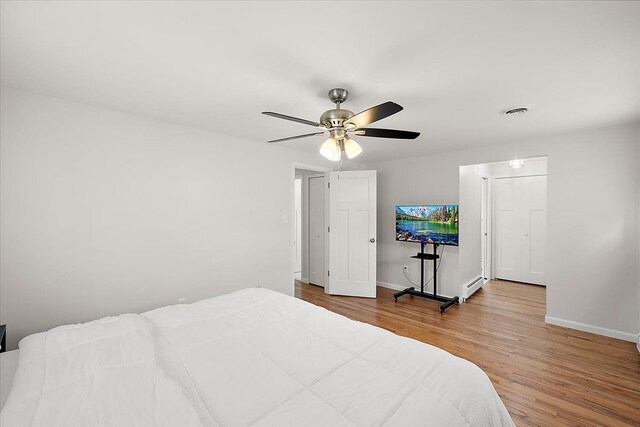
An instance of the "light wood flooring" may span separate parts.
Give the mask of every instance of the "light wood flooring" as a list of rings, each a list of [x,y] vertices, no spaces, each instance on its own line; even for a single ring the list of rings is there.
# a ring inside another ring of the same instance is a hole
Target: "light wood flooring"
[[[640,356],[633,343],[551,325],[545,324],[545,291],[543,287],[493,280],[477,292],[464,304],[450,308],[444,316],[439,315],[439,303],[406,295],[394,304],[393,290],[378,287],[376,299],[330,296],[320,287],[296,282],[296,296],[307,301],[356,320],[369,323],[417,340],[434,345],[474,363],[487,373],[517,426],[640,426]],[[614,315],[616,307],[601,307]]]

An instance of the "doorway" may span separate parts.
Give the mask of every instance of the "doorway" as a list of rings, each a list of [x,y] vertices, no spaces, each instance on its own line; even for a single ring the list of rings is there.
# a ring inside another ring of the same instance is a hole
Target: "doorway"
[[[325,293],[348,296],[376,297],[376,221],[377,207],[376,203],[377,187],[376,171],[339,171],[335,172],[323,171],[319,168],[302,167],[294,164],[292,180],[292,218],[296,217],[296,178],[301,180],[300,212],[301,236],[297,239],[297,228],[293,219],[291,230],[292,241],[291,258],[291,272],[293,279],[293,294],[307,284],[316,285],[323,288]],[[296,262],[298,245],[300,248],[301,262],[299,280],[297,275]]]
[[[292,271],[294,290],[302,283],[307,284],[312,283],[323,287],[325,285],[318,273],[324,269],[324,255],[316,257],[317,251],[324,251],[323,247],[319,247],[313,240],[321,240],[321,244],[324,244],[324,239],[313,239],[313,233],[323,236],[320,232],[324,227],[324,208],[318,210],[314,208],[318,205],[324,206],[324,199],[317,199],[318,186],[321,189],[325,174],[329,170],[323,167],[298,164],[293,164],[292,188],[293,194],[291,220],[292,245],[291,254]],[[317,261],[321,261],[321,265],[317,265]]]
[[[492,279],[500,279],[522,283],[546,286],[546,193],[547,157],[525,159],[521,162],[508,161],[464,166],[460,166],[460,236],[459,259],[463,298],[467,299]]]

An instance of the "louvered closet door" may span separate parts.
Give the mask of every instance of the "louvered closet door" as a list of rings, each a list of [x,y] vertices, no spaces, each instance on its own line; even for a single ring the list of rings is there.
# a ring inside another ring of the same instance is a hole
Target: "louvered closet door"
[[[546,284],[546,198],[547,181],[546,176],[534,176],[530,177],[506,178],[495,179],[495,193],[495,258],[496,278],[535,284]]]

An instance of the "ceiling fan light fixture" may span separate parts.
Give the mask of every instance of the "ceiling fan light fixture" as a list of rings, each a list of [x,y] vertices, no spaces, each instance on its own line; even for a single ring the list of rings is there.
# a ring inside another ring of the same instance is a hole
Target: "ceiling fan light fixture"
[[[336,141],[336,140],[332,138],[328,138],[322,145],[320,149],[320,154],[326,158],[331,161],[339,161],[341,157],[341,151],[340,147]]]
[[[350,138],[346,138],[344,141],[344,150],[348,158],[348,159],[352,159],[359,155],[363,150],[361,146],[354,140]]]

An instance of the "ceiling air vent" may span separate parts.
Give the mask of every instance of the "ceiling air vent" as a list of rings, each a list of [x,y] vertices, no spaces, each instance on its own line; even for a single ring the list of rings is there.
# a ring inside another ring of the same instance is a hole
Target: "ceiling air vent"
[[[516,108],[510,109],[504,112],[505,115],[518,114],[523,114],[527,112],[528,110],[528,108],[524,107],[518,107],[520,108]]]
[[[503,115],[507,115],[511,116],[520,115],[524,114],[528,112],[532,109],[532,106],[528,105],[524,106],[514,107],[504,109],[499,112],[499,114]]]

